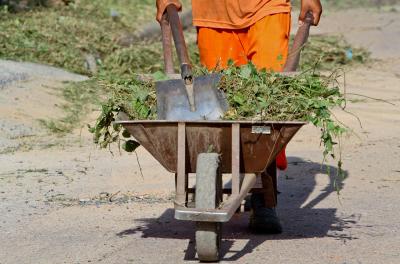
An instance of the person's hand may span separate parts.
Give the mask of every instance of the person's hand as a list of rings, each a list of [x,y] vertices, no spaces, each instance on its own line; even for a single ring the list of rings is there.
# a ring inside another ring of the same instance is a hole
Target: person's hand
[[[178,10],[179,11],[181,10],[182,6],[179,0],[156,0],[157,12],[156,18],[159,23],[161,20],[161,18],[166,9],[167,6],[171,4],[174,4]]]
[[[303,24],[306,17],[307,12],[311,12],[314,18],[312,25],[316,26],[320,23],[319,22],[322,12],[322,6],[320,2],[320,0],[302,0],[301,3],[301,9],[299,17],[299,24],[301,25]]]

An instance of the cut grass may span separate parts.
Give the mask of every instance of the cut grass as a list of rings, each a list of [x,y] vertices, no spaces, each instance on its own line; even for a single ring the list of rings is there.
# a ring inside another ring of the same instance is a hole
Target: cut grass
[[[83,54],[88,53],[104,57],[114,52],[118,47],[114,40],[121,31],[131,31],[154,16],[154,2],[149,0],[138,1],[118,0],[120,1],[104,0],[98,3],[88,0],[83,0],[62,8],[38,8],[28,12],[13,14],[2,11],[0,21],[0,58],[45,63],[79,73],[91,74],[86,68]],[[112,19],[110,13],[113,9],[119,14],[118,19]]]
[[[53,133],[67,133],[80,126],[88,113],[92,111],[93,104],[98,104],[101,96],[106,94],[116,87],[132,85],[132,77],[138,73],[152,73],[163,70],[163,64],[161,42],[139,42],[127,47],[122,47],[116,44],[116,40],[123,32],[133,32],[141,25],[154,20],[155,12],[154,0],[106,0],[98,1],[82,0],[68,6],[55,8],[36,8],[31,11],[13,14],[2,10],[0,18],[0,58],[21,61],[29,61],[47,64],[63,68],[78,73],[92,76],[92,80],[76,84],[68,84],[62,94],[67,103],[62,106],[65,111],[65,116],[55,120],[40,120]],[[369,54],[362,50],[353,48],[337,36],[318,36],[312,37],[304,50],[301,61],[301,70],[311,67],[328,70],[357,63],[365,63]],[[191,59],[194,65],[199,65],[199,57],[194,35],[195,29],[185,33],[192,41],[188,43]],[[98,73],[93,73],[87,68],[85,58],[87,53],[96,58]],[[112,19],[111,13],[118,15]],[[349,56],[350,50],[352,54],[351,60]]]
[[[350,66],[367,63],[371,55],[368,51],[362,48],[357,48],[353,47],[340,36],[311,36],[308,43],[305,46],[302,52],[301,56],[300,69],[303,70],[314,68],[321,70],[327,70],[331,71],[340,67]]]
[[[63,109],[65,114],[62,118],[56,119],[39,119],[39,122],[51,132],[53,133],[60,134],[70,133],[74,129],[81,126],[81,121],[87,114],[93,110],[94,106],[100,103],[101,94],[105,92],[97,89],[98,85],[96,79],[90,80],[78,83],[72,83],[66,86],[63,91],[63,97],[67,102],[61,106]]]

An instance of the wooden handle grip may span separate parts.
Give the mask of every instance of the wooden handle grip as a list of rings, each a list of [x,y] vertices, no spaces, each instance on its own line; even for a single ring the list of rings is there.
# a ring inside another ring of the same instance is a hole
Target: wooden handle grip
[[[171,30],[168,19],[168,16],[165,12],[162,17],[160,22],[162,34],[162,44],[163,48],[164,64],[165,69],[164,70],[166,74],[172,74],[174,73],[173,60],[172,45]]]
[[[190,61],[185,41],[183,33],[183,29],[176,7],[173,5],[169,5],[166,10],[167,10],[168,17],[175,45],[176,50],[181,67],[181,73],[182,77],[185,81],[188,80],[192,81],[192,73]]]
[[[299,27],[294,39],[294,41],[289,53],[284,69],[284,72],[291,72],[296,71],[297,68],[299,64],[300,57],[301,51],[305,43],[307,42],[311,25],[313,22],[314,18],[311,12],[308,12],[305,19],[304,24]]]

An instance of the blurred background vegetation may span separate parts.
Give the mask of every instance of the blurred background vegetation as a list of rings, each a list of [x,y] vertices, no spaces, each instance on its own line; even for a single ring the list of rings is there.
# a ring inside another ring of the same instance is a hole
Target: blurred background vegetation
[[[107,72],[114,75],[132,74],[139,72],[147,73],[162,70],[161,44],[158,38],[151,41],[131,40],[128,45],[121,45],[121,39],[138,30],[144,25],[154,20],[155,14],[155,7],[154,0],[103,0],[99,1],[83,0],[78,1],[56,0],[22,0],[18,1],[0,0],[3,6],[0,21],[0,58],[44,63],[64,68],[74,72],[89,75],[94,75],[91,63],[101,70],[103,75]],[[351,47],[340,37],[315,37],[311,39],[303,58],[303,65],[312,65],[318,62],[320,67],[326,69],[336,64],[344,65],[353,62],[365,62],[367,53],[358,49],[352,50],[352,58],[345,55]],[[191,29],[186,34],[193,63],[198,63],[198,54],[195,42],[195,30]],[[14,14],[11,7],[23,4],[23,11]],[[185,6],[190,6],[189,1],[184,1]],[[331,1],[336,3],[346,1]],[[8,4],[11,9],[6,8]]]

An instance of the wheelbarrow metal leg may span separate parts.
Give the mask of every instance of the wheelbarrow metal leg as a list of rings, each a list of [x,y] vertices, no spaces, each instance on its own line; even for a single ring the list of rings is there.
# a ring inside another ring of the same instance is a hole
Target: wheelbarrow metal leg
[[[241,124],[237,123],[236,124],[232,124],[232,195],[239,195],[240,189],[240,125]]]
[[[185,220],[207,222],[228,222],[240,205],[242,201],[248,193],[253,187],[256,181],[256,174],[247,174],[244,178],[242,184],[240,178],[240,124],[234,123],[232,127],[232,195],[217,209],[210,209],[190,208],[178,203],[175,204],[175,218],[181,220]],[[178,138],[178,146],[183,140]],[[196,193],[196,195],[196,201],[198,198]],[[179,133],[179,127],[178,129],[178,135]]]
[[[182,206],[186,205],[187,189],[187,185],[186,162],[186,126],[184,122],[178,124],[178,142],[177,159],[177,163],[176,186],[176,190],[175,203]]]
[[[203,209],[189,208],[175,204],[175,218],[181,220],[197,221],[214,222],[225,222],[229,221],[240,205],[242,200],[243,200],[254,185],[256,181],[256,174],[247,174],[244,178],[242,184],[239,195],[232,195],[226,200],[222,204],[221,208],[215,209]]]

